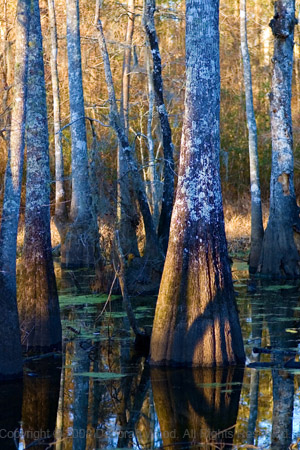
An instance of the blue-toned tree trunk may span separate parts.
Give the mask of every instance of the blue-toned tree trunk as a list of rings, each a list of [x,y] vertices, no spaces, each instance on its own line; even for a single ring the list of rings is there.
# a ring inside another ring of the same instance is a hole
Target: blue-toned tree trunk
[[[48,128],[42,40],[39,5],[38,0],[31,0],[30,4],[31,10],[29,37],[28,66],[28,87],[26,125],[27,162],[26,192],[25,234],[21,271],[18,289],[18,299],[22,344],[25,350],[37,352],[60,348],[62,339],[59,306],[52,256],[50,229],[50,178]]]
[[[62,265],[69,267],[93,267],[100,257],[99,252],[99,238],[97,226],[97,220],[92,211],[92,203],[89,177],[87,143],[84,103],[82,77],[81,54],[79,20],[79,0],[66,0],[67,31],[68,70],[69,92],[71,133],[72,144],[71,148],[72,166],[72,195],[70,212],[69,216],[70,222],[65,241],[62,246]]]
[[[263,242],[259,271],[262,275],[273,278],[294,278],[299,276],[299,256],[294,241],[294,229],[300,232],[299,219],[299,209],[296,203],[293,176],[293,139],[291,109],[292,75],[293,67],[294,26],[297,22],[295,16],[295,0],[280,0],[275,3],[275,12],[274,17],[270,23],[274,37],[274,49],[272,83],[272,91],[270,95],[270,110],[272,145],[272,165],[270,187],[270,212],[269,219]]]
[[[16,22],[14,90],[14,101],[12,110],[10,140],[8,152],[8,158],[5,177],[5,188],[0,236],[0,327],[1,331],[0,348],[0,378],[12,377],[22,374],[22,358],[16,292],[16,249],[22,181],[25,127],[25,110],[27,90],[27,60],[29,17],[29,0],[19,0],[17,4],[17,18]]]
[[[174,166],[173,151],[172,134],[167,111],[165,106],[163,88],[162,70],[161,59],[155,25],[154,18],[155,4],[155,0],[145,0],[144,9],[144,16],[143,18],[147,37],[151,51],[153,62],[153,84],[155,96],[155,102],[157,107],[162,134],[164,158],[164,182],[162,204],[158,227],[158,236],[165,254],[166,253],[168,245],[171,217],[173,205],[174,189]]]
[[[178,185],[172,217],[168,250],[156,308],[151,344],[151,365],[212,366],[233,365],[244,361],[244,351],[240,325],[235,301],[225,235],[219,166],[220,134],[220,78],[219,55],[219,0],[186,0],[186,85],[185,112],[182,137]]]

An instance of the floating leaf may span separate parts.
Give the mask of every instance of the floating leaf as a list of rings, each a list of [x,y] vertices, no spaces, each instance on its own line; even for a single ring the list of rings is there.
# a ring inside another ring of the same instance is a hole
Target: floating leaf
[[[216,382],[214,383],[203,383],[197,384],[197,387],[206,388],[215,388],[224,387],[228,387],[236,385],[241,385],[242,383],[243,382],[239,382],[221,383]]]
[[[248,271],[249,269],[248,263],[246,262],[234,262],[233,269],[235,271]]]
[[[74,373],[74,376],[82,376],[89,377],[95,379],[101,380],[105,380],[118,379],[127,376],[127,374],[116,373],[112,372],[83,372],[81,373]]]
[[[89,304],[87,305],[93,305],[102,304],[106,302],[107,300],[107,295],[87,295],[77,296],[67,295],[69,296],[64,295],[59,297],[59,302],[61,307],[72,306]],[[117,296],[111,296],[111,301],[119,297]]]
[[[294,285],[290,285],[284,284],[286,285],[271,285],[263,287],[261,288],[265,291],[275,291],[291,289],[295,289],[296,286]]]

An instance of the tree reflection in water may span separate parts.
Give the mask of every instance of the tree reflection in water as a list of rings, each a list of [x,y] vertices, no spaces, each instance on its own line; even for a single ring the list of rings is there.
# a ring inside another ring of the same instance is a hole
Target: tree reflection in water
[[[218,448],[227,449],[232,448],[234,429],[236,423],[243,377],[243,369],[230,367],[213,369],[201,368],[184,370],[180,369],[171,369],[165,370],[156,368],[151,370],[151,377],[155,407],[159,422],[161,436],[163,444],[168,450],[181,448],[192,447],[202,444],[208,449]]]
[[[61,373],[61,357],[54,357],[47,359],[40,359],[26,364],[26,370],[24,378],[23,404],[22,409],[22,426],[26,448],[33,448],[36,450],[45,450],[48,444],[53,443],[55,439],[54,435],[59,397]]]

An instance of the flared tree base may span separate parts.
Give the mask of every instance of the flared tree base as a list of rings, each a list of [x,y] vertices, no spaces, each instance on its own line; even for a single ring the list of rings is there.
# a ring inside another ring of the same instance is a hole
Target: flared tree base
[[[294,240],[294,236],[293,229],[290,223],[280,222],[281,221],[270,220],[265,232],[260,263],[257,274],[272,279],[294,279],[300,277],[299,256]]]

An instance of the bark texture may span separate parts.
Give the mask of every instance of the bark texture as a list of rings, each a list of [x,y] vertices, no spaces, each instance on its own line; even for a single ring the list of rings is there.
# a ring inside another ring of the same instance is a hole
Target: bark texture
[[[59,222],[65,222],[67,217],[66,200],[64,185],[64,167],[62,143],[60,131],[61,127],[60,98],[59,83],[57,63],[58,46],[57,45],[57,32],[56,21],[55,4],[54,0],[48,0],[48,8],[50,28],[51,46],[51,55],[50,59],[53,103],[53,118],[54,132],[55,154],[55,216],[58,229],[60,229]]]
[[[105,39],[100,18],[97,23],[98,37],[99,45],[104,63],[105,74],[108,91],[110,110],[110,117],[111,123],[116,133],[123,150],[132,179],[133,185],[137,198],[143,219],[146,237],[146,242],[145,253],[161,260],[159,245],[152,217],[149,206],[144,184],[140,174],[123,126],[118,111],[110,65]]]
[[[186,88],[185,111],[181,149],[178,185],[172,217],[169,244],[156,310],[151,342],[151,364],[156,365],[220,366],[240,363],[244,361],[244,352],[241,332],[234,295],[225,234],[219,168],[220,131],[219,126],[220,91],[219,44],[219,2],[215,0],[188,0],[186,4]]]
[[[136,231],[139,221],[139,216],[136,208],[134,192],[126,159],[122,146],[119,142],[118,151],[118,216],[121,246],[125,255],[133,254],[140,257],[138,248]],[[135,0],[128,0],[128,19],[125,37],[125,45],[123,61],[121,100],[120,111],[120,118],[124,127],[125,133],[128,139],[129,115],[130,77],[132,42],[134,29],[135,13]]]
[[[151,51],[153,62],[153,83],[155,96],[155,100],[159,116],[163,141],[164,163],[164,183],[162,204],[158,228],[158,236],[161,242],[162,247],[165,253],[167,252],[174,194],[174,165],[173,152],[172,135],[167,112],[164,101],[162,71],[161,59],[155,25],[154,18],[155,4],[155,0],[145,0],[144,11],[144,24]]]
[[[14,101],[12,113],[9,151],[5,179],[5,191],[3,204],[0,237],[0,288],[1,292],[0,307],[0,327],[1,331],[0,360],[0,377],[12,377],[22,374],[22,360],[16,292],[16,256],[17,234],[21,193],[25,132],[25,110],[27,90],[27,59],[30,0],[18,0],[17,8],[14,86]]]
[[[274,49],[272,83],[272,91],[270,95],[270,109],[272,144],[272,163],[270,187],[270,213],[267,228],[265,232],[259,270],[262,275],[274,278],[294,278],[299,276],[299,256],[294,242],[293,227],[300,231],[299,222],[299,210],[296,203],[293,178],[293,141],[291,107],[291,97],[293,64],[294,28],[296,23],[295,12],[295,0],[280,0],[275,3],[275,12],[274,17],[270,23],[274,37]]]
[[[54,348],[60,348],[62,339],[59,306],[52,258],[50,228],[50,179],[48,129],[42,40],[39,5],[38,0],[31,0],[31,12],[29,36],[28,69],[28,89],[26,127],[27,159],[25,234],[21,273],[18,295],[18,301],[22,342],[24,348],[35,352],[44,351]]]
[[[68,268],[85,267],[94,266],[99,255],[99,240],[97,224],[97,218],[92,215],[91,208],[92,202],[88,166],[87,139],[86,132],[82,76],[79,18],[79,0],[66,0],[67,32],[68,72],[69,91],[71,134],[72,143],[71,147],[72,161],[72,195],[70,213],[70,224],[62,250],[62,264]]]
[[[257,139],[257,129],[253,101],[252,80],[250,58],[247,39],[247,15],[246,0],[240,0],[240,25],[241,49],[243,64],[244,81],[246,104],[246,110],[248,131],[249,149],[250,173],[251,199],[251,246],[249,258],[249,273],[256,273],[259,263],[264,232],[263,227],[260,184]]]

